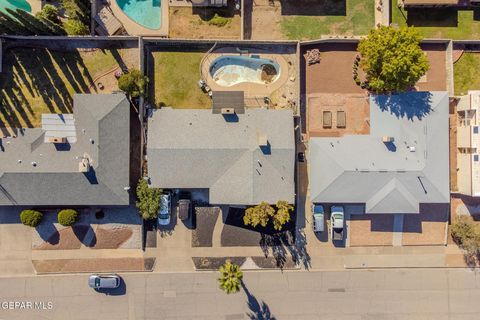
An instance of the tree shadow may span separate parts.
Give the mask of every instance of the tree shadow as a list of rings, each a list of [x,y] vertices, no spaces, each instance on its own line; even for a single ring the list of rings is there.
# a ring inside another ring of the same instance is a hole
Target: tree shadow
[[[93,247],[95,246],[97,241],[95,233],[93,229],[90,225],[74,225],[73,227],[72,225],[72,230],[75,235],[79,241],[83,243],[86,247]]]
[[[41,224],[36,227],[36,230],[39,236],[47,243],[51,245],[55,245],[59,243],[60,239],[60,235],[53,222],[49,221],[43,221]]]
[[[246,314],[249,320],[255,320],[277,320],[271,313],[269,306],[263,301],[259,302],[255,296],[251,294],[245,285],[243,281],[241,281],[241,285],[247,297],[247,305],[249,310]]]
[[[414,92],[410,93],[385,95],[376,95],[374,98],[377,104],[382,111],[388,111],[393,114],[398,118],[406,117],[409,120],[413,121],[415,116],[420,121],[432,111],[431,104],[432,93],[428,92]]]

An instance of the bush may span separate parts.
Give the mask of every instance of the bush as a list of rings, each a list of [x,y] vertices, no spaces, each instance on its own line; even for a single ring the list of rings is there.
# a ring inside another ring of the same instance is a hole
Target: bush
[[[215,14],[208,22],[209,25],[213,25],[218,27],[222,27],[226,25],[230,22],[230,19],[225,17],[223,17],[215,13]]]
[[[139,70],[134,69],[129,72],[121,75],[118,81],[118,85],[119,89],[123,91],[127,94],[133,98],[135,98],[140,96],[144,96],[146,84],[148,83],[148,77],[144,76]]]
[[[151,220],[157,218],[160,205],[160,198],[162,190],[157,188],[150,188],[146,180],[140,177],[136,190],[137,199],[136,206],[138,209],[140,214],[144,220]]]
[[[20,214],[20,218],[22,223],[27,226],[34,227],[36,227],[41,221],[43,217],[43,213],[33,210],[23,210]]]
[[[56,24],[60,24],[61,22],[59,18],[59,13],[58,8],[50,4],[46,4],[42,9],[42,10],[35,15],[38,17],[42,17]]]
[[[480,253],[480,232],[473,221],[469,216],[462,215],[457,217],[454,221],[451,226],[451,235],[454,241],[461,247],[466,250],[468,254],[473,255]]]
[[[65,210],[61,210],[58,214],[58,221],[61,225],[66,226],[71,226],[77,221],[78,213],[78,212],[72,209],[63,209]]]
[[[76,18],[70,18],[65,22],[64,26],[66,31],[68,35],[89,35],[89,28],[78,19]]]

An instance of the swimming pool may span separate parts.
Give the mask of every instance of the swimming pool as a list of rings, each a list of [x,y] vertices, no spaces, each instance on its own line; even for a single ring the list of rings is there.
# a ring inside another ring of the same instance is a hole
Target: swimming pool
[[[159,29],[161,26],[161,0],[116,0],[117,4],[126,15],[137,23],[144,27],[152,29]]]
[[[237,84],[247,82],[261,84],[269,84],[275,82],[278,78],[280,74],[280,66],[276,61],[269,59],[264,59],[257,55],[244,56],[228,55],[224,55],[215,59],[210,66],[210,75],[219,86],[230,87]]]
[[[29,3],[25,0],[0,0],[0,11],[6,13],[6,8],[9,8],[13,10],[18,9],[16,8],[21,9],[27,12],[31,12],[31,7]]]

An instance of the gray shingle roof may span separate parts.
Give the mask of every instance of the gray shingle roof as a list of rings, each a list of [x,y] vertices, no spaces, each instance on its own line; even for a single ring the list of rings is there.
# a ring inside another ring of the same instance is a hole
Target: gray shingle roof
[[[23,130],[24,134],[14,138],[5,138],[1,140],[5,150],[0,153],[0,205],[60,206],[79,205],[129,205],[129,192],[123,189],[129,185],[129,103],[124,94],[76,94],[74,98],[74,112],[77,141],[69,145],[64,145],[60,148],[53,144],[43,142],[44,130],[37,128]],[[91,171],[87,174],[79,172],[79,161],[86,153],[91,158]],[[36,166],[31,165],[34,161]]]
[[[148,158],[148,169],[152,186],[163,188],[209,188],[209,202],[216,204],[236,204],[240,205],[257,204],[263,201],[274,203],[278,200],[294,201],[294,175],[295,151],[293,125],[293,114],[291,110],[248,109],[244,114],[238,114],[236,121],[228,121],[221,114],[212,114],[211,110],[188,110],[163,108],[155,111],[149,119],[147,148]],[[257,136],[259,133],[266,136],[270,147],[260,149]]]
[[[414,92],[388,96],[371,96],[370,101],[370,135],[350,135],[339,138],[310,138],[311,179],[310,177],[311,197],[313,202],[353,203],[364,203],[366,213],[419,213],[419,203],[449,203],[449,134],[448,125],[449,100],[447,92]],[[384,143],[381,139],[385,136],[394,137],[394,143]]]

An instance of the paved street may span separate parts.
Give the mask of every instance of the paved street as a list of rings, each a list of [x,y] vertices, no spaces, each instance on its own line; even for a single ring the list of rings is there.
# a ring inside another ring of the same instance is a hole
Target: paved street
[[[480,276],[474,271],[463,269],[407,269],[401,270],[354,270],[323,272],[251,272],[244,275],[245,284],[248,294],[244,291],[233,295],[226,295],[217,288],[216,273],[152,274],[124,274],[125,284],[120,290],[108,296],[87,288],[87,274],[66,276],[38,276],[11,278],[0,278],[0,320],[29,319],[208,319],[234,320],[239,319],[326,319],[345,320],[433,319],[437,320],[450,319],[478,319],[480,312]],[[47,310],[6,310],[9,302],[43,302]],[[48,310],[49,302],[53,303],[53,308]],[[263,310],[264,314],[259,316],[259,310]]]

